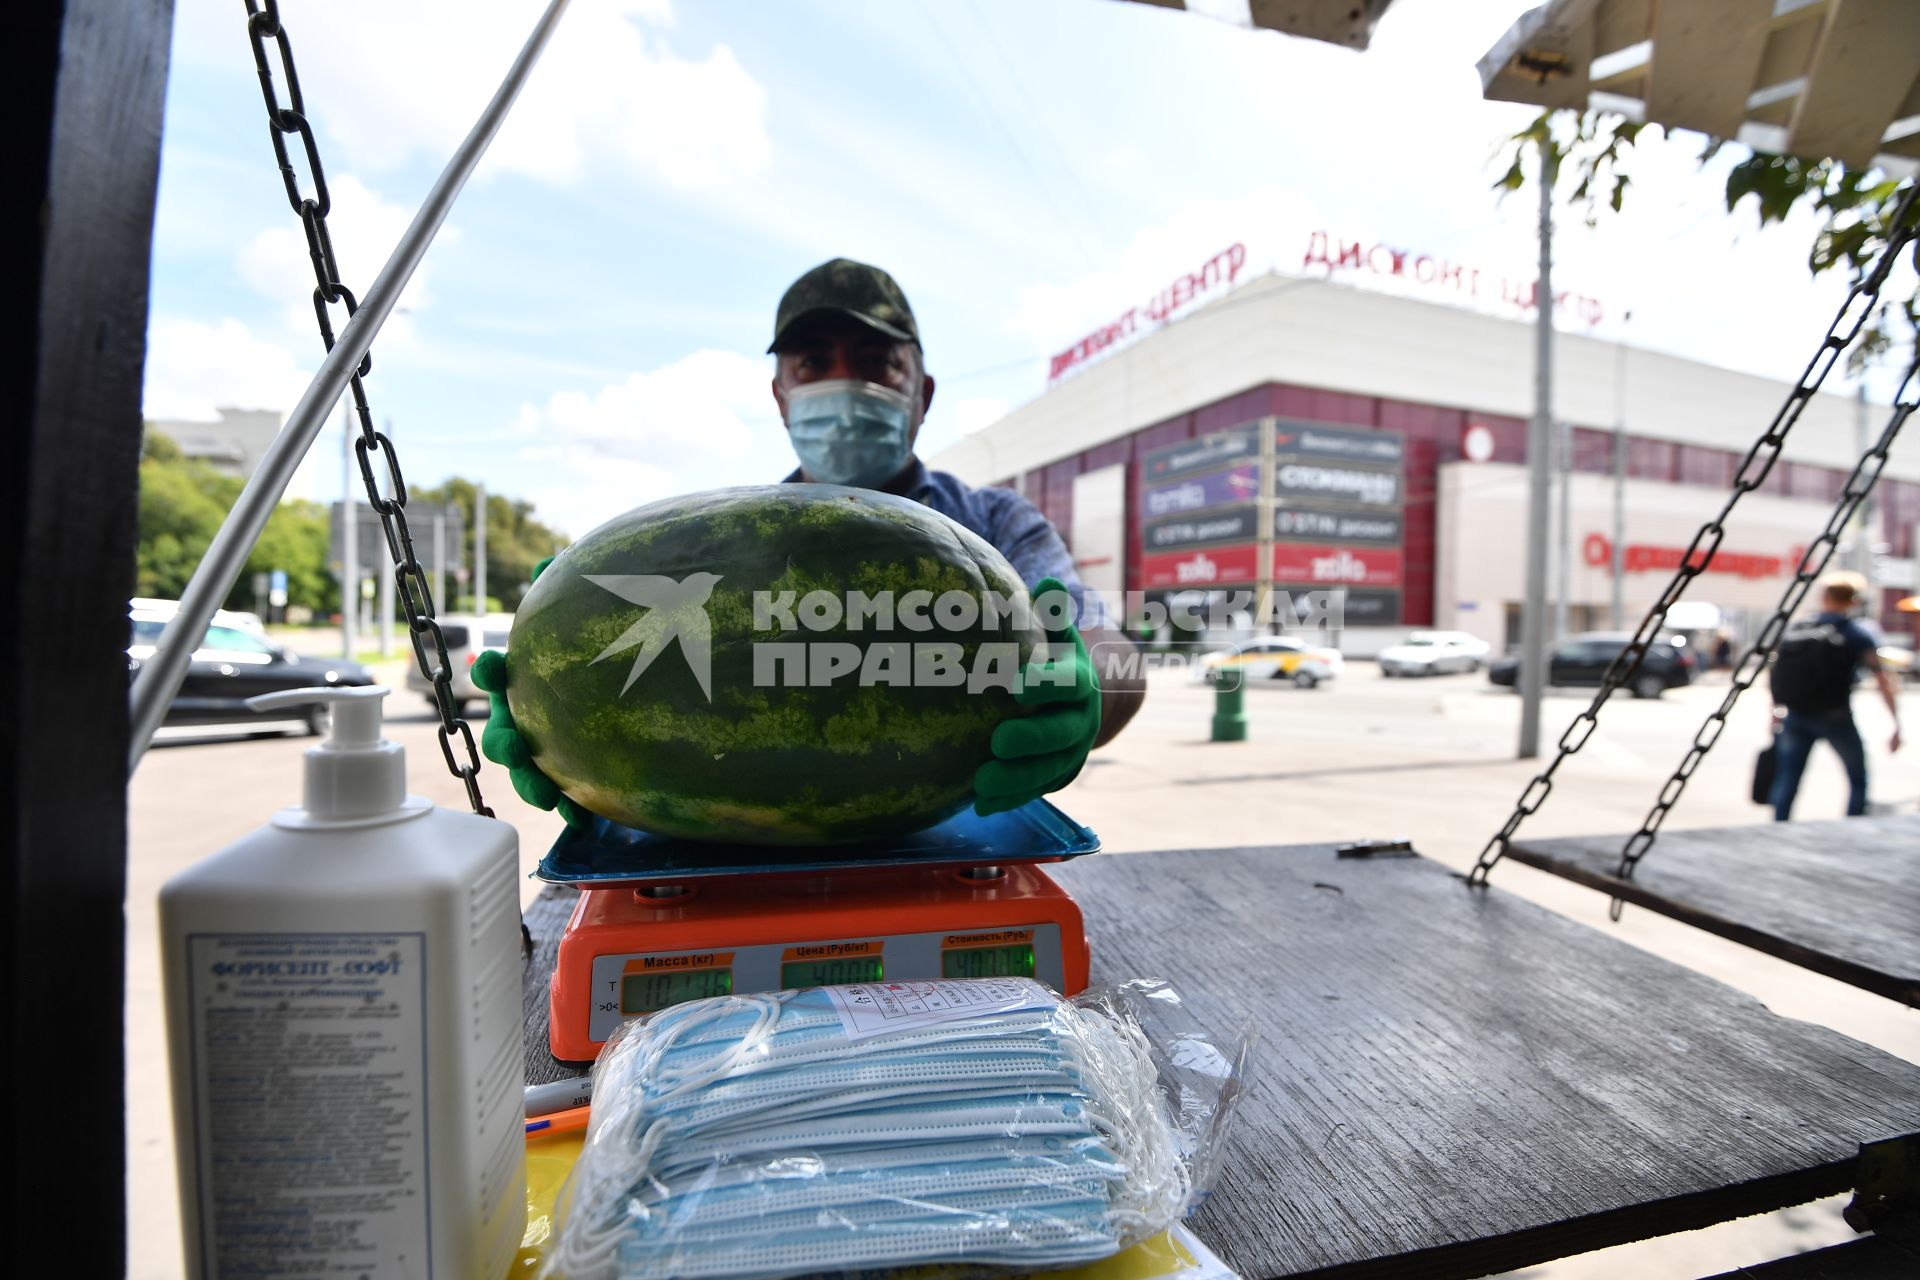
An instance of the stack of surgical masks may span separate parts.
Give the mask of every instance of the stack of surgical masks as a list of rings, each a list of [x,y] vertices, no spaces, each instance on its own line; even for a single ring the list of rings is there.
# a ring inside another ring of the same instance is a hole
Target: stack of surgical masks
[[[596,1070],[593,1123],[564,1201],[550,1272],[570,1279],[797,1275],[937,1261],[1001,1264],[1039,1271],[1100,1259],[1164,1229],[1186,1212],[1190,1189],[1144,1036],[1129,1020],[1059,1000],[1032,983],[1038,1005],[852,1038],[830,989],[711,999],[676,1006],[631,1027],[607,1047]]]

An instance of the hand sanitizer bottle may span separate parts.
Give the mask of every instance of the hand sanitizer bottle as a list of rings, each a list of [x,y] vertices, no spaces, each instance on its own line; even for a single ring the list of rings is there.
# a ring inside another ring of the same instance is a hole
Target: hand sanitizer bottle
[[[521,1239],[525,1215],[522,1020],[517,835],[511,826],[405,794],[404,749],[381,737],[383,687],[293,690],[250,700],[256,711],[328,703],[331,735],[305,755],[305,803],[277,811],[270,823],[171,879],[160,893],[161,932],[186,1266],[190,1277],[504,1278]]]

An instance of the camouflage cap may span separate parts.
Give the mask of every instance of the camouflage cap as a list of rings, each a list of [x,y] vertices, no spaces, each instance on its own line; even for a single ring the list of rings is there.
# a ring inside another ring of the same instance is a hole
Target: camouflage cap
[[[767,351],[776,352],[793,324],[813,314],[829,311],[847,314],[896,341],[910,341],[919,346],[917,326],[906,297],[895,280],[883,269],[839,257],[809,270],[790,286],[777,305],[775,335]]]

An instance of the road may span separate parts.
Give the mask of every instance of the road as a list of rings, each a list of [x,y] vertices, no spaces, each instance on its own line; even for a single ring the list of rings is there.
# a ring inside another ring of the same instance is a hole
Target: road
[[[1354,663],[1340,680],[1309,692],[1276,682],[1248,688],[1249,740],[1226,745],[1208,742],[1212,691],[1178,675],[1156,676],[1141,715],[1055,801],[1100,833],[1109,853],[1406,835],[1422,853],[1465,870],[1541,763],[1515,761],[1519,699],[1476,676],[1386,680],[1369,664]],[[288,737],[161,746],[150,752],[130,787],[127,1031],[131,1276],[172,1277],[180,1267],[155,920],[156,891],[172,873],[263,823],[277,806],[297,802],[306,739]],[[1493,883],[1747,991],[1781,1014],[1816,1022],[1920,1062],[1920,1016],[1899,1006],[1640,910],[1609,925],[1604,897],[1511,863],[1496,870]],[[1613,700],[1588,745],[1560,771],[1552,797],[1521,833],[1539,836],[1632,831],[1725,685],[1711,678],[1653,701]],[[1850,1237],[1833,1201],[1714,1229],[1556,1263],[1527,1273],[1565,1280],[1630,1271],[1651,1276],[1694,1276]],[[1746,799],[1753,756],[1766,739],[1764,697],[1742,704],[1667,824],[1671,828],[1756,823],[1769,815]],[[411,790],[447,805],[464,806],[464,791],[442,764],[432,717],[418,696],[400,689],[390,701],[388,736],[407,748]],[[1855,711],[1869,742],[1875,804],[1910,810],[1920,803],[1920,747],[1887,757],[1884,707],[1858,694]],[[520,832],[522,867],[529,872],[561,829],[559,819],[521,803],[499,769],[482,773],[487,799]],[[1805,818],[1835,817],[1844,811],[1845,785],[1838,761],[1822,747],[1811,763],[1796,813]],[[1543,738],[1549,745],[1592,696],[1568,689],[1549,694]],[[1902,719],[1920,727],[1920,692],[1905,692]],[[540,886],[527,880],[522,898],[530,901]],[[1284,1045],[1265,1049],[1283,1061]]]

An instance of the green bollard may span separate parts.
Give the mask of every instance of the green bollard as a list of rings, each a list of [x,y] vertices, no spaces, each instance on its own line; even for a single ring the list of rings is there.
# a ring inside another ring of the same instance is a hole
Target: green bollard
[[[1238,742],[1247,739],[1248,724],[1244,709],[1244,674],[1237,668],[1223,667],[1215,675],[1215,708],[1211,723],[1211,740],[1215,742]]]

